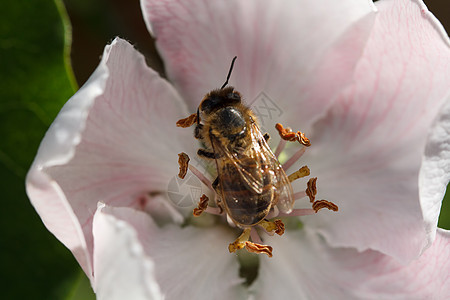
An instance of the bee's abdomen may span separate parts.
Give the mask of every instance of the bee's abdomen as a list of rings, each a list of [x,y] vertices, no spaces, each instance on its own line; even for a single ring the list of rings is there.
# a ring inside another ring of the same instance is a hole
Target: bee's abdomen
[[[263,178],[267,184],[263,186],[261,194],[256,192],[243,182],[241,177],[236,173],[226,173],[230,176],[220,178],[222,179],[220,184],[223,192],[223,201],[229,215],[238,225],[247,226],[251,226],[256,224],[265,218],[269,212],[274,195],[274,191],[269,179],[270,178]]]

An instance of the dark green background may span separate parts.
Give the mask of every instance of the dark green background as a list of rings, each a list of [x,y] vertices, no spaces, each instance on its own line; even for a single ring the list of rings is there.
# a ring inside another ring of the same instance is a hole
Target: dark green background
[[[73,45],[71,55],[69,51],[71,28],[62,2],[58,0],[17,0],[13,1],[2,1],[0,8],[0,188],[2,195],[2,208],[0,214],[0,271],[0,299],[93,299],[89,284],[70,252],[47,231],[25,195],[24,177],[33,159],[43,135],[62,106],[87,79],[98,64],[100,56],[106,43],[116,36],[120,36],[133,42],[148,59],[148,64],[162,73],[163,67],[141,17],[138,0],[64,0],[73,28]],[[450,5],[440,0],[427,1],[430,10],[436,14],[449,32]],[[450,228],[450,200],[445,201],[441,214],[440,227]],[[72,59],[73,72],[70,65]]]

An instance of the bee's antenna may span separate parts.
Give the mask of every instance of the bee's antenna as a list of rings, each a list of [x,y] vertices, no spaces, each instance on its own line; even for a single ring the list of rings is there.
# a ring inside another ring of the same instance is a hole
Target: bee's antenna
[[[227,76],[226,81],[221,88],[222,90],[228,83],[229,79],[231,75],[232,70],[234,65],[234,63],[237,58],[237,56],[235,56],[232,61],[229,71]]]

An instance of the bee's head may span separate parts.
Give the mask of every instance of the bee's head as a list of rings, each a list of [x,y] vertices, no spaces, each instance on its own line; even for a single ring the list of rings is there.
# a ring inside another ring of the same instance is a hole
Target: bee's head
[[[232,106],[241,103],[241,96],[239,92],[235,91],[233,87],[229,86],[224,88],[212,91],[205,96],[200,105],[199,109],[202,113],[209,114],[221,108],[228,106]]]
[[[241,102],[241,96],[239,92],[235,91],[233,87],[229,86],[227,88],[228,81],[231,75],[235,60],[237,59],[236,55],[233,59],[225,82],[220,89],[213,90],[204,97],[198,108],[197,113],[197,124],[199,123],[200,117],[200,113],[209,114],[222,108],[228,106],[232,106],[237,104]]]

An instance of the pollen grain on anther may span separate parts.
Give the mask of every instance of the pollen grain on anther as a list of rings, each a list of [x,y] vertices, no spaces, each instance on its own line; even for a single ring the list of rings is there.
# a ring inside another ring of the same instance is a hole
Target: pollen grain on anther
[[[188,155],[186,153],[182,152],[183,153],[178,154],[179,158],[178,160],[179,168],[179,175],[178,173],[179,178],[184,179],[185,175],[186,176],[189,164],[190,159]]]
[[[245,244],[245,247],[248,252],[250,252],[258,254],[265,254],[269,256],[267,257],[272,257],[272,253],[273,249],[271,246],[259,244],[247,241]]]
[[[289,128],[284,128],[282,124],[278,122],[275,126],[280,136],[283,140],[290,141],[297,141],[306,147],[312,146],[310,141],[306,136],[305,134],[300,131],[294,132]]]
[[[311,142],[310,141],[305,135],[305,134],[299,131],[297,132],[298,140],[299,142],[306,147],[307,147],[311,146]]]
[[[316,188],[317,177],[313,177],[315,178],[310,178],[307,184],[307,188],[305,191],[306,195],[310,198],[310,202],[313,203],[315,199],[315,197],[317,193],[317,186]]]
[[[196,217],[200,216],[203,212],[204,211],[207,209],[208,205],[209,198],[204,194],[200,197],[200,199],[198,203],[198,207],[193,209],[193,215]]]
[[[197,117],[197,113],[195,113],[183,119],[181,119],[176,122],[176,126],[179,127],[186,128],[192,126],[196,121]]]
[[[338,206],[335,204],[329,201],[325,200],[317,200],[312,204],[312,208],[314,209],[316,213],[321,209],[326,208],[333,211],[338,211]]]
[[[310,169],[306,166],[304,166],[300,168],[300,169],[288,176],[289,181],[292,182],[297,179],[311,175],[310,174]]]
[[[280,136],[283,140],[289,141],[293,141],[297,140],[297,133],[293,132],[290,128],[284,128],[282,124],[281,123],[277,123],[275,126]]]

